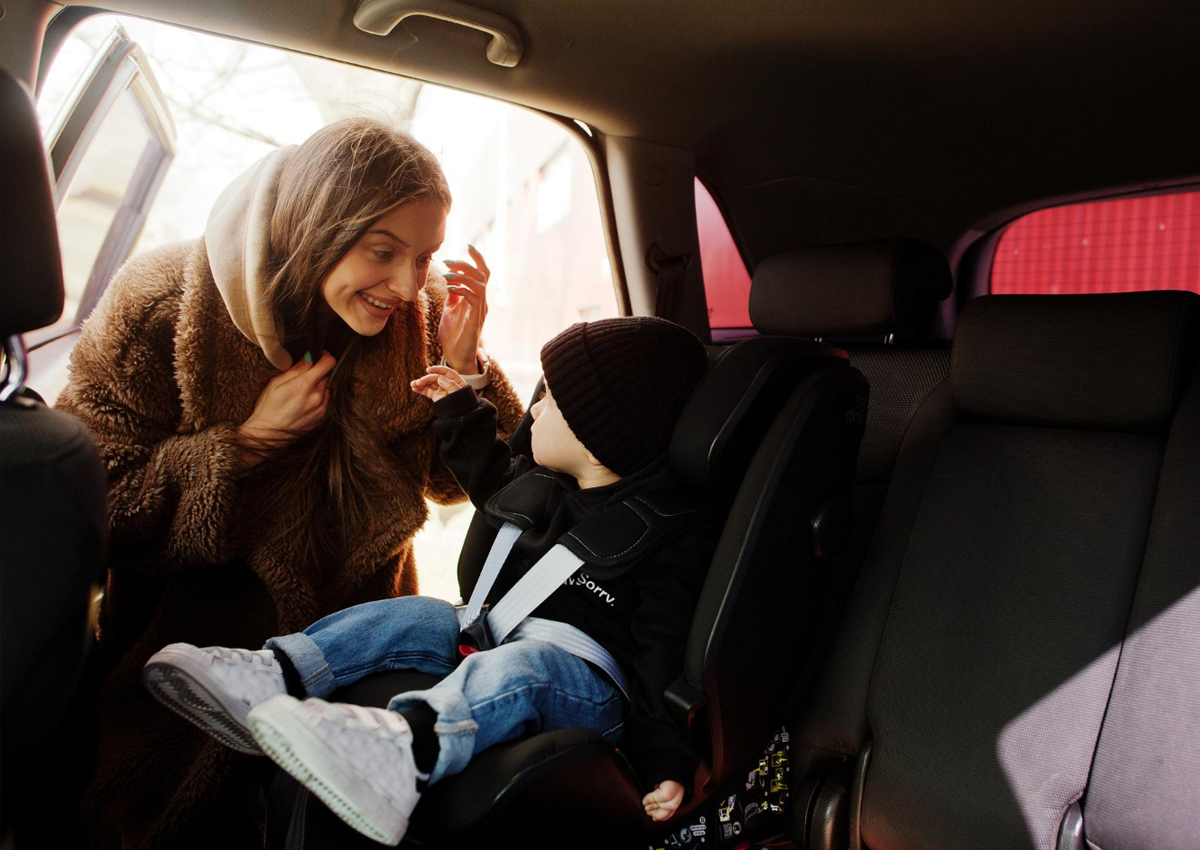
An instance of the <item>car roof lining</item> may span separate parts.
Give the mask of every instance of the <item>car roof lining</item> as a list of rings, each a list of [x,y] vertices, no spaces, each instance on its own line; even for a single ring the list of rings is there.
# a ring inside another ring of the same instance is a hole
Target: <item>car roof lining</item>
[[[732,10],[724,0],[676,0],[649,5],[633,0],[571,5],[549,0],[473,3],[511,18],[523,33],[526,53],[516,68],[497,67],[484,58],[488,35],[441,21],[416,17],[404,23],[417,42],[367,35],[353,26],[354,0],[110,0],[108,9],[358,64],[497,98],[583,121],[605,134],[631,137],[692,151],[712,193],[729,214],[731,228],[750,262],[787,247],[883,236],[919,236],[945,249],[1001,212],[1108,189],[1182,185],[1200,180],[1192,139],[1200,138],[1200,111],[1191,107],[1200,70],[1192,36],[1200,29],[1200,5],[1182,0],[1113,0],[1099,7],[1081,0],[985,0],[965,8],[956,0],[927,0],[917,5],[868,0],[849,6],[840,0],[764,0]],[[804,209],[816,210],[830,221],[788,222]]]

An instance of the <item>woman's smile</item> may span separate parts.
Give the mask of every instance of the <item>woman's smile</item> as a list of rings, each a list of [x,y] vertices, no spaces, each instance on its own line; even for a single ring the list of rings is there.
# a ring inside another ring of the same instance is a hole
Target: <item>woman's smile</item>
[[[371,296],[364,292],[357,293],[363,304],[363,306],[371,316],[378,318],[386,319],[394,309],[401,301],[387,301]]]

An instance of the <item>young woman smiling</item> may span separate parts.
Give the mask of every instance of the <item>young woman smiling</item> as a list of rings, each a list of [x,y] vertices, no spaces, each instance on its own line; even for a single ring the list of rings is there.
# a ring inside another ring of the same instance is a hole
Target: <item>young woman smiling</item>
[[[439,459],[430,403],[409,391],[409,382],[440,361],[464,373],[499,410],[503,430],[511,432],[523,409],[497,365],[478,356],[489,272],[483,257],[471,248],[469,260],[448,260],[446,280],[431,271],[431,259],[442,245],[450,194],[436,158],[409,137],[370,120],[354,119],[324,128],[299,147],[280,148],[235,180],[215,203],[203,239],[160,248],[127,262],[107,290],[72,354],[71,378],[57,405],[81,418],[93,433],[108,468],[112,542],[99,645],[106,673],[98,701],[98,765],[85,798],[88,847],[239,846],[259,842],[262,762],[236,755],[153,702],[140,683],[140,669],[153,651],[176,640],[203,645],[254,646],[352,604],[418,591],[411,538],[426,520],[425,500],[460,502],[464,494]]]

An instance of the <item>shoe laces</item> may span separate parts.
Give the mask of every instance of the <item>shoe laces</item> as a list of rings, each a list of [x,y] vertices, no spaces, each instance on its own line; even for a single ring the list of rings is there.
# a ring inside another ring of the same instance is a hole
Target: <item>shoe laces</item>
[[[408,741],[411,737],[411,732],[406,721],[397,713],[390,710],[366,707],[343,703],[327,703],[330,712],[340,715],[339,723],[348,729],[355,729],[380,734],[392,739]]]
[[[262,651],[249,650],[240,648],[218,647],[210,648],[214,655],[223,660],[245,663],[262,670],[273,671],[276,665],[276,660],[273,653]]]

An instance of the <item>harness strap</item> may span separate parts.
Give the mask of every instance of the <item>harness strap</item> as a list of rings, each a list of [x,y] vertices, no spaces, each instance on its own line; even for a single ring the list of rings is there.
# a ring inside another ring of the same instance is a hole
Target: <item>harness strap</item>
[[[465,622],[460,615],[460,622],[469,625],[478,620],[487,596],[495,582],[504,563],[522,532],[520,528],[512,523],[505,523],[497,534],[465,610]]]
[[[630,698],[629,686],[623,672],[613,657],[594,639],[581,630],[567,623],[534,617],[526,617],[510,635],[510,640],[541,640],[558,646],[571,654],[595,665],[605,672],[626,698]]]
[[[517,539],[522,532],[514,523],[505,523],[499,530],[468,604],[456,610],[460,625],[465,630],[485,616],[487,629],[496,646],[509,640],[536,639],[555,644],[573,655],[596,665],[607,674],[628,699],[629,693],[627,681],[615,659],[593,638],[577,628],[566,623],[528,616],[578,569],[584,561],[562,545],[556,545],[537,562],[490,611],[484,612],[485,601]]]
[[[503,643],[507,636],[546,599],[577,571],[584,561],[561,545],[555,545],[495,604],[487,615],[488,625],[496,644]]]

